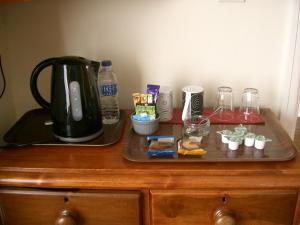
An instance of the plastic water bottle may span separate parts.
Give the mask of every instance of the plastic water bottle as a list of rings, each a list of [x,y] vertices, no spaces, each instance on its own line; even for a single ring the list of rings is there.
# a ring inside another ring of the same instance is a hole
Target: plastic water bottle
[[[105,60],[100,63],[102,67],[98,75],[98,89],[99,87],[101,105],[102,119],[103,124],[113,124],[118,122],[120,116],[118,98],[118,87],[116,75],[113,71],[112,68],[112,64],[111,60]]]

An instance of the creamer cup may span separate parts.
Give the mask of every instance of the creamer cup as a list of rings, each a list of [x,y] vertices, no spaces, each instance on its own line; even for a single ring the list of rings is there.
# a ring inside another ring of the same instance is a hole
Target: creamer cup
[[[252,147],[254,145],[255,139],[255,134],[253,133],[247,133],[244,137],[244,145],[247,147]]]
[[[269,139],[262,135],[258,135],[258,137],[257,135],[255,139],[255,143],[254,145],[256,149],[264,149],[266,142],[270,142],[272,140],[270,139]]]
[[[217,131],[217,133],[221,135],[221,137],[222,143],[228,144],[227,143],[229,142],[229,138],[232,134],[233,132],[229,130],[223,130],[221,131]]]
[[[239,147],[240,138],[232,136],[232,137],[229,138],[228,147],[230,150],[237,150]]]

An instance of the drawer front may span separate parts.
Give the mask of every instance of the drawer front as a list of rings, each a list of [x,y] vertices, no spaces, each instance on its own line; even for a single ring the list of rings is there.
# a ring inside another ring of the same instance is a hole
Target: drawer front
[[[220,191],[195,191],[185,190],[175,191],[153,190],[151,193],[151,215],[152,225],[205,225],[224,224],[224,220],[234,221],[238,225],[292,225],[297,199],[297,191],[291,190],[242,190]]]
[[[68,192],[28,190],[6,190],[0,189],[0,198],[1,216],[3,221],[3,225],[57,225],[69,224],[80,225],[98,225],[102,224],[109,225],[140,225],[141,218],[140,211],[140,202],[141,196],[139,192],[131,191],[88,191]]]

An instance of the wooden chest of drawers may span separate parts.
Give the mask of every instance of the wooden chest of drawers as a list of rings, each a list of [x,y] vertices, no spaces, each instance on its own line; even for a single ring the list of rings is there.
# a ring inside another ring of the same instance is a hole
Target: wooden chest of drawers
[[[117,144],[103,148],[88,147],[34,146],[25,148],[0,150],[0,202],[2,221],[2,225],[45,225],[49,224],[62,225],[97,225],[101,224],[112,225],[120,224],[125,225],[220,225],[224,224],[249,225],[300,225],[300,203],[299,199],[300,179],[300,159],[297,154],[295,159],[286,162],[232,163],[144,163],[128,161],[122,157],[122,151],[126,143],[128,126],[123,136]],[[279,125],[277,119],[270,111],[266,111],[266,119],[268,123],[276,124],[281,134],[280,138],[284,141],[285,145],[292,145],[291,140]]]

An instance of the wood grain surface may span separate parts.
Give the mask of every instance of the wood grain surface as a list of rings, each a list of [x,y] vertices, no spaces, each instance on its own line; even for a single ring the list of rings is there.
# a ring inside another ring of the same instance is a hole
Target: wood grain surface
[[[220,162],[208,163],[142,163],[129,161],[122,157],[122,152],[127,142],[127,138],[130,124],[127,122],[125,132],[119,142],[113,145],[105,147],[96,147],[34,146],[22,148],[18,148],[4,149],[0,150],[0,185],[4,186],[35,187],[94,188],[136,189],[163,188],[207,188],[226,187],[230,188],[243,187],[263,188],[268,187],[300,187],[300,161],[298,155],[292,160],[284,162],[246,162],[224,163]],[[278,137],[285,145],[289,147],[293,145],[291,140],[287,134],[280,125],[274,114],[269,110],[264,110],[263,113],[267,123],[275,130]]]

